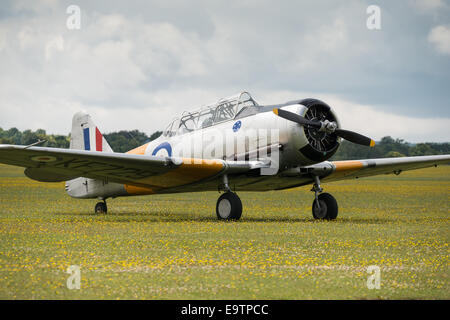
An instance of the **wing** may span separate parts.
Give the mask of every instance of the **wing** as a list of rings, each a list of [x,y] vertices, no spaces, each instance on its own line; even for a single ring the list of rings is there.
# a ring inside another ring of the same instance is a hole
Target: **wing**
[[[412,157],[390,158],[371,159],[361,160],[337,161],[330,162],[327,170],[330,174],[321,180],[325,181],[335,181],[339,180],[357,178],[383,174],[398,174],[404,171],[440,165],[441,164],[450,163],[450,155],[439,155],[435,156],[420,156]]]
[[[147,188],[166,188],[185,185],[198,182],[227,173],[237,173],[244,172],[268,166],[265,162],[257,161],[243,162],[245,161],[229,162],[222,160],[213,160],[151,156],[66,149],[7,145],[0,145],[0,163],[24,167],[26,175],[35,180],[47,182],[53,182],[70,180],[79,177],[83,177]]]

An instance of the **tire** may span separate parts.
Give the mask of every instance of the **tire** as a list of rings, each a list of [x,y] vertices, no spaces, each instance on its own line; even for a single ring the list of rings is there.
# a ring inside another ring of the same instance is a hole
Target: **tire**
[[[235,193],[231,192],[227,192],[222,194],[217,201],[216,208],[216,213],[219,220],[240,220],[242,213],[242,203],[239,197]]]
[[[314,218],[323,220],[324,219],[329,220],[333,220],[337,218],[338,214],[338,205],[336,200],[331,194],[327,193],[323,193],[318,196],[320,207],[320,211],[317,207],[316,200],[314,200],[312,207],[312,213]]]
[[[99,214],[106,213],[107,213],[107,207],[106,203],[102,202],[98,202],[95,207],[95,213]]]

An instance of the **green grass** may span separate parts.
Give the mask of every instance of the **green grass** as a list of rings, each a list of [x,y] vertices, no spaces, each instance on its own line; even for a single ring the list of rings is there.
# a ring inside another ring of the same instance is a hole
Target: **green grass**
[[[325,190],[335,196],[341,208],[337,221],[314,221],[311,214],[313,196],[308,187],[284,191],[260,193],[240,193],[244,208],[243,218],[238,222],[218,222],[215,217],[216,192],[136,197],[108,200],[109,211],[107,215],[93,215],[94,200],[76,200],[66,196],[63,183],[45,184],[26,179],[21,168],[0,165],[0,299],[311,299],[449,299],[450,166],[446,166],[403,173],[399,176],[384,176],[325,184]],[[381,290],[369,290],[366,285],[368,265],[378,265],[381,269]],[[66,268],[78,264],[81,268],[81,290],[68,290]]]

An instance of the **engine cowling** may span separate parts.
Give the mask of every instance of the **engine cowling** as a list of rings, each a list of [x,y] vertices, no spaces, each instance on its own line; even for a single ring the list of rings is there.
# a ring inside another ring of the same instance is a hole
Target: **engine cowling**
[[[335,133],[329,133],[325,130],[318,130],[307,126],[303,126],[302,129],[307,140],[307,144],[299,148],[299,152],[306,158],[313,162],[319,162],[324,161],[332,157],[338,149],[340,145],[341,140]],[[339,129],[339,122],[336,115],[332,110],[329,105],[324,102],[317,99],[305,99],[300,102],[300,104],[306,107],[302,116],[308,120],[325,122],[326,120],[336,123]]]
[[[294,156],[290,157],[297,159],[297,165],[302,165],[321,162],[327,160],[335,154],[339,147],[342,138],[355,144],[370,147],[375,147],[375,141],[369,137],[353,131],[341,128],[336,115],[328,105],[322,101],[315,99],[305,99],[285,104],[273,109],[273,113],[279,117],[287,120],[286,126],[289,138],[287,149],[293,149]]]

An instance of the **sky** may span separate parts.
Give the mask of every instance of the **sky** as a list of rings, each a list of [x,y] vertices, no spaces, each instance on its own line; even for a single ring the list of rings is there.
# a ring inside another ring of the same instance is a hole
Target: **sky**
[[[149,134],[164,127],[180,113],[247,90],[260,105],[273,104],[311,97],[326,101],[337,113],[343,128],[356,131],[377,140],[387,135],[411,142],[450,142],[450,2],[441,0],[365,1],[355,0],[335,1],[267,1],[263,0],[193,1],[108,1],[0,0],[0,128],[45,129],[48,133],[69,134],[73,114],[81,110],[89,112],[102,132],[137,129]],[[380,7],[380,29],[369,29],[366,22],[373,15],[366,10],[370,4]],[[80,28],[68,28],[68,20],[73,22],[73,11],[66,11],[73,4],[80,9]]]

